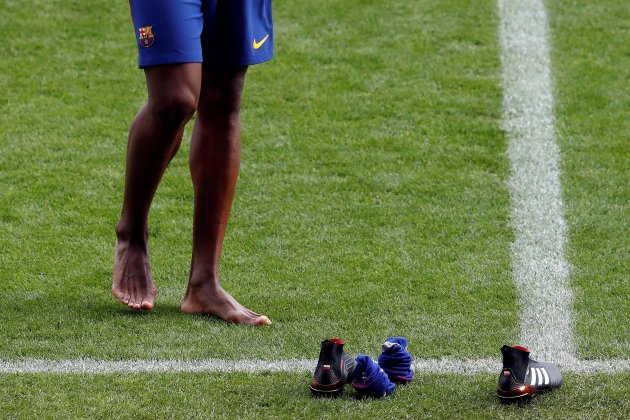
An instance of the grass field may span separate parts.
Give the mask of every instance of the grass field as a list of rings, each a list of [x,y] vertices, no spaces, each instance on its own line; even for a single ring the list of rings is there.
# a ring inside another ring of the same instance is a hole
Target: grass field
[[[567,219],[570,227],[568,256],[573,267],[573,283],[576,294],[576,336],[580,352],[587,357],[628,357],[630,346],[630,241],[625,233],[630,229],[630,124],[625,112],[630,104],[630,55],[623,53],[630,36],[630,9],[615,1],[601,1],[579,5],[566,1],[550,2],[553,19],[557,28],[555,35],[556,50],[554,58],[557,83],[560,145],[565,154],[563,184],[565,191]]]
[[[442,375],[423,376],[410,386],[396,390],[394,396],[380,400],[357,400],[349,396],[333,400],[312,398],[304,384],[310,380],[310,374],[282,374],[269,375],[221,374],[216,375],[198,374],[118,376],[65,376],[61,375],[27,376],[9,375],[3,378],[5,391],[0,400],[9,400],[0,407],[17,418],[61,416],[96,418],[237,418],[265,417],[296,418],[420,418],[425,417],[448,418],[522,418],[526,416],[537,418],[624,418],[630,409],[627,397],[627,375],[568,376],[564,377],[572,389],[546,396],[527,406],[503,406],[496,401],[495,386],[496,374],[486,374],[474,376]]]
[[[179,313],[189,269],[192,201],[185,142],[160,185],[151,213],[151,258],[159,295],[155,311],[137,314],[118,304],[110,294],[115,222],[120,212],[127,128],[145,96],[142,72],[136,69],[134,37],[126,2],[65,0],[1,1],[0,93],[0,360],[89,358],[103,360],[153,359],[254,358],[269,360],[317,357],[319,341],[334,336],[345,339],[349,352],[375,354],[387,336],[404,335],[415,358],[498,358],[500,345],[514,343],[519,333],[519,301],[511,272],[507,143],[502,127],[501,67],[495,1],[275,1],[276,60],[249,70],[243,107],[243,161],[221,267],[223,285],[249,307],[268,315],[275,323],[268,328],[248,328]],[[562,154],[562,181],[569,234],[567,254],[571,267],[577,353],[581,358],[630,358],[630,269],[630,221],[630,126],[628,122],[630,59],[624,48],[630,41],[629,10],[617,0],[602,0],[577,6],[571,1],[547,1],[550,20],[558,138]],[[0,417],[208,417],[212,415],[249,417],[420,416],[457,417],[628,417],[628,372],[611,375],[566,375],[564,389],[527,407],[501,407],[494,396],[495,375],[418,375],[418,381],[382,401],[358,402],[349,397],[327,402],[308,398],[308,374],[283,373],[90,375],[2,374]]]

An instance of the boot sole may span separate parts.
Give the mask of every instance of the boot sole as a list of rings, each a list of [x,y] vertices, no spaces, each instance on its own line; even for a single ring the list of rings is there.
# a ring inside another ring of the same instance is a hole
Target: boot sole
[[[315,396],[324,397],[333,397],[340,396],[343,392],[343,384],[341,387],[333,389],[319,389],[311,385],[309,388],[311,391]]]
[[[551,388],[547,389],[540,389],[538,390],[531,386],[524,385],[522,390],[518,389],[513,391],[505,391],[497,390],[497,396],[502,403],[510,404],[511,403],[524,402],[532,400],[536,395],[543,394],[552,390]]]

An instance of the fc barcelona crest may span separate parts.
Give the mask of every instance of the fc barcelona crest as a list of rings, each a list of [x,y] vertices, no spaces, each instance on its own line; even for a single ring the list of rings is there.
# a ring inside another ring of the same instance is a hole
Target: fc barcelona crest
[[[144,26],[146,27],[142,27],[138,28],[139,38],[138,38],[140,45],[147,48],[150,47],[154,44],[154,40],[155,38],[152,31],[152,26]]]

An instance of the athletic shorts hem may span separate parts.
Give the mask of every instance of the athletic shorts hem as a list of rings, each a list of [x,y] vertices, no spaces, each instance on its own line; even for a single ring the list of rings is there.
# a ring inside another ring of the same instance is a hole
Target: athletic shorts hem
[[[192,54],[188,55],[179,55],[148,57],[143,57],[138,63],[138,67],[142,69],[144,68],[162,65],[174,64],[193,63],[200,63],[204,60],[197,54]]]
[[[271,60],[275,57],[272,55],[253,58],[246,60],[238,61],[240,60],[229,60],[223,59],[219,57],[208,59],[203,59],[203,64],[207,66],[227,66],[231,65],[236,66],[248,66],[260,64]]]

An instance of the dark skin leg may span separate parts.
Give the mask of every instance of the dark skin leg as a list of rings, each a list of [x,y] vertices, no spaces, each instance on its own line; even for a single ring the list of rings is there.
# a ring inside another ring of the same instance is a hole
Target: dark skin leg
[[[197,63],[152,67],[145,70],[148,93],[148,102],[139,112],[131,126],[128,143],[123,208],[116,229],[117,239],[113,275],[112,294],[124,304],[134,309],[152,309],[157,292],[151,275],[147,243],[148,239],[148,212],[157,187],[168,164],[177,151],[181,143],[184,126],[191,118],[196,108],[201,84],[201,65]]]
[[[268,317],[256,313],[244,307],[220,286],[218,268],[221,251],[237,181],[240,159],[240,106],[246,67],[234,67],[228,68],[204,67],[203,71],[201,91],[190,151],[190,168],[195,194],[195,205],[193,225],[193,252],[189,282],[181,309],[185,312],[211,315],[229,322],[256,325],[264,325],[272,323]]]
[[[148,236],[148,211],[159,182],[168,164],[177,151],[181,142],[184,127],[198,107],[198,112],[191,145],[190,166],[195,192],[195,211],[193,229],[193,254],[189,283],[182,307],[183,312],[213,315],[228,322],[261,325],[270,324],[269,319],[244,307],[220,287],[218,275],[218,264],[237,179],[240,156],[240,102],[246,68],[201,69],[200,63],[156,67],[145,70],[149,95],[148,103],[139,113],[130,130],[125,184],[124,204],[120,220],[116,228],[117,240],[112,292],[123,303],[134,309],[152,309],[157,293],[151,277],[147,244]]]

